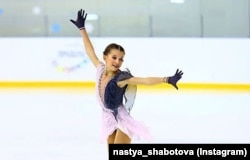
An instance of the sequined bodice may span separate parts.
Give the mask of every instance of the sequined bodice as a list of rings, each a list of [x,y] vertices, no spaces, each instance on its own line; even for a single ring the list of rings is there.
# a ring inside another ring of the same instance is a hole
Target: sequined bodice
[[[99,94],[102,101],[103,103],[104,101],[104,97],[105,89],[107,85],[112,78],[113,77],[110,77],[106,78],[103,72],[99,80]]]
[[[129,113],[134,103],[136,92],[136,85],[127,85],[121,88],[117,86],[117,82],[120,81],[133,77],[130,73],[126,71],[122,71],[117,74],[113,77],[107,77],[105,74],[105,66],[106,65],[102,64],[98,67],[97,78],[97,90],[98,98],[100,101],[104,111],[111,111],[114,115],[116,117],[118,110],[119,107],[124,105],[124,106]],[[125,103],[123,105],[123,99]]]

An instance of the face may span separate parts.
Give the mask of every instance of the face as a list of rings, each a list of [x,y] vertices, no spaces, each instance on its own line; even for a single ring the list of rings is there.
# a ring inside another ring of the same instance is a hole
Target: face
[[[108,70],[114,72],[118,70],[119,70],[119,69],[121,66],[123,62],[124,54],[124,52],[119,51],[121,50],[116,49],[112,49],[108,55],[104,55],[104,59],[106,63],[107,69]]]

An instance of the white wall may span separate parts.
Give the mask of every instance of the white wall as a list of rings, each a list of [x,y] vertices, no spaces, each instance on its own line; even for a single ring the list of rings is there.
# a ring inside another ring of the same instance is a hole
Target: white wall
[[[174,74],[176,68],[182,69],[185,74],[181,82],[201,82],[250,83],[250,67],[249,63],[250,57],[250,39],[205,39],[195,38],[191,39],[185,38],[92,38],[94,47],[99,58],[102,59],[102,52],[107,45],[114,42],[120,44],[125,48],[126,54],[123,68],[128,67],[135,76],[162,76]],[[0,81],[38,81],[42,80],[51,81],[93,81],[95,78],[95,72],[94,68],[86,55],[83,47],[81,38],[0,38]]]

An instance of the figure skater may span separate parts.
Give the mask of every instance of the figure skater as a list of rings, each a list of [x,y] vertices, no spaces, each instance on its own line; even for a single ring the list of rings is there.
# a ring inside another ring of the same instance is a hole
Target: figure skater
[[[86,52],[91,61],[97,70],[96,83],[96,88],[97,98],[100,103],[102,110],[102,131],[101,138],[102,142],[107,140],[107,144],[127,144],[131,143],[131,140],[137,140],[142,138],[147,140],[150,139],[150,135],[146,127],[141,123],[133,119],[130,114],[129,114],[134,102],[136,93],[136,85],[152,85],[164,83],[167,83],[178,89],[177,82],[182,78],[183,72],[177,69],[176,73],[172,76],[166,77],[136,77],[132,75],[129,71],[121,71],[120,68],[124,60],[125,52],[124,48],[120,45],[115,43],[109,44],[105,49],[103,53],[103,59],[105,62],[105,64],[98,59],[95,52],[92,44],[87,33],[85,26],[85,21],[87,17],[87,13],[82,9],[78,11],[76,20],[70,20],[80,31],[82,37]]]

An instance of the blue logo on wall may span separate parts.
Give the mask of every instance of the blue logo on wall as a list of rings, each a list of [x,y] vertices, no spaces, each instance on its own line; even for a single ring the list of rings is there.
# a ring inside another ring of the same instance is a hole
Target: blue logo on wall
[[[67,72],[69,73],[77,70],[85,66],[89,61],[87,55],[82,50],[72,49],[62,49],[57,52],[57,54],[56,58],[53,59],[52,64],[56,69],[59,72]]]

